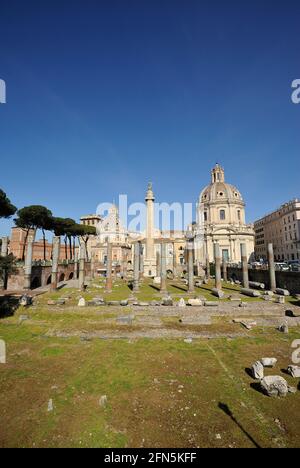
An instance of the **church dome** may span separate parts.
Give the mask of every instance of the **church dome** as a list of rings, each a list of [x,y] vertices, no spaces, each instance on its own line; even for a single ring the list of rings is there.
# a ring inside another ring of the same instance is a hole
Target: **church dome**
[[[243,204],[243,199],[241,194],[239,190],[234,186],[225,182],[225,176],[224,169],[216,163],[216,166],[212,169],[211,174],[211,184],[204,188],[200,195],[199,199],[199,203],[221,202],[228,202],[232,203]]]

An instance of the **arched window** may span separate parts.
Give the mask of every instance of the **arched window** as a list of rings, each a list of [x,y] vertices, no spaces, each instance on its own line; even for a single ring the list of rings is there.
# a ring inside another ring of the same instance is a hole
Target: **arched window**
[[[221,209],[220,212],[220,220],[222,221],[226,219],[226,214],[224,209]]]

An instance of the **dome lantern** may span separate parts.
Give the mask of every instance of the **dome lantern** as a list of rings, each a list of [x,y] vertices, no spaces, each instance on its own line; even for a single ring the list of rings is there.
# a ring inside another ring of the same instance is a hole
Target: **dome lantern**
[[[221,182],[224,183],[225,181],[225,172],[223,168],[217,163],[213,169],[212,168],[211,175],[213,185],[215,183]]]

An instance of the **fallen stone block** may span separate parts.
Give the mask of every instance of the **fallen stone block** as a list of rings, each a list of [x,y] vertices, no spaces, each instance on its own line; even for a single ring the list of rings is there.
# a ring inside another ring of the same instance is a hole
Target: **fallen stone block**
[[[203,305],[202,301],[200,299],[196,298],[192,299],[189,299],[187,303],[189,307],[190,306],[197,306],[199,307]]]
[[[78,307],[84,307],[86,306],[86,302],[84,298],[80,298],[79,302],[78,303]]]
[[[263,393],[270,397],[284,397],[287,395],[288,391],[288,385],[286,381],[283,377],[279,376],[267,376],[262,379],[260,383],[261,389]]]
[[[213,295],[219,298],[220,299],[224,298],[225,294],[222,290],[215,288],[213,288],[212,291],[212,295]]]
[[[234,295],[231,295],[230,294],[229,299],[231,302],[236,302],[240,303],[241,302],[241,298],[238,296]]]
[[[107,304],[109,306],[119,306],[120,304],[120,302],[118,301],[108,301]]]
[[[255,289],[264,290],[265,288],[265,284],[263,283],[258,282],[254,282],[250,281],[249,283],[249,287],[253,289]]]
[[[285,304],[285,296],[280,296],[276,298],[275,302],[281,304]]]
[[[297,388],[292,386],[288,386],[288,393],[294,394],[297,393]]]
[[[124,307],[128,306],[128,300],[122,300],[121,302],[120,300],[120,304],[123,308]]]
[[[300,378],[300,368],[299,366],[291,365],[289,366],[288,366],[287,370],[290,375],[294,378]]]
[[[272,291],[266,291],[262,294],[265,296],[273,297],[274,296],[274,292]]]
[[[261,293],[259,291],[245,288],[242,288],[241,291],[242,294],[250,297],[261,297]]]
[[[264,378],[264,368],[261,362],[260,361],[257,361],[252,365],[251,369],[252,373],[254,379],[256,379],[260,380]]]
[[[262,358],[260,361],[264,367],[268,367],[272,368],[276,366],[277,362],[277,359],[275,358]]]
[[[275,290],[276,294],[284,296],[290,296],[290,292],[288,290],[280,288],[278,288]]]
[[[204,306],[209,307],[217,307],[219,306],[219,302],[211,301],[205,301]]]
[[[138,306],[143,307],[149,307],[150,303],[149,305],[149,302],[138,302]]]

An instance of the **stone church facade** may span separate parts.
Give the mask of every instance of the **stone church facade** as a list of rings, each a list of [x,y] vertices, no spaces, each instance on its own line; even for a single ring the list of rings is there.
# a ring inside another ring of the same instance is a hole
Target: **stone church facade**
[[[241,260],[241,244],[246,244],[247,253],[249,260],[254,256],[254,242],[255,236],[253,224],[246,224],[245,211],[245,203],[241,194],[238,189],[234,186],[225,182],[225,174],[224,169],[217,163],[211,172],[211,183],[203,189],[199,197],[197,205],[197,220],[194,228],[196,232],[196,241],[195,260],[198,265],[206,265],[207,259],[212,263],[214,260],[214,244],[219,243],[222,255],[229,263],[239,263]]]

